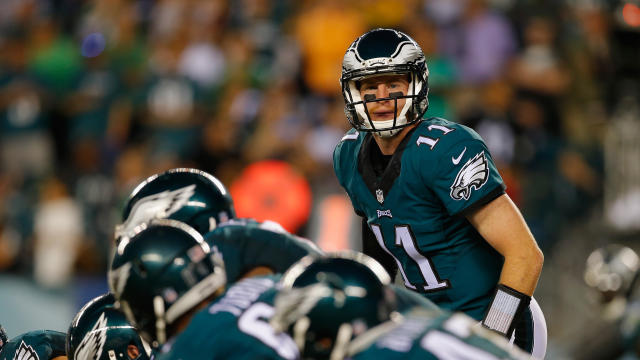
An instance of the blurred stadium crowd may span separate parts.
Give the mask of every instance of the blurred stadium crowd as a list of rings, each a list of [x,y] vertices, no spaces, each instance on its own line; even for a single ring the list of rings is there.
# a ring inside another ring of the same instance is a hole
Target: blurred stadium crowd
[[[429,116],[441,116],[472,127],[485,139],[513,198],[521,209],[553,270],[553,257],[568,256],[572,248],[562,245],[563,236],[593,219],[594,212],[603,217],[607,190],[612,202],[630,186],[608,181],[606,174],[620,172],[638,183],[638,147],[632,145],[638,121],[617,128],[632,140],[608,140],[609,129],[616,120],[637,117],[640,11],[629,2],[608,1],[420,0],[295,1],[291,0],[4,0],[0,2],[0,254],[0,272],[29,277],[45,288],[64,288],[77,275],[96,275],[103,280],[114,231],[124,199],[143,178],[171,167],[188,166],[211,172],[232,189],[247,166],[262,160],[283,160],[306,179],[313,195],[309,216],[288,229],[315,239],[313,223],[322,223],[319,203],[329,195],[342,195],[332,170],[332,150],[348,127],[338,81],[344,48],[359,35],[372,27],[393,27],[408,33],[423,47],[430,71]],[[607,163],[604,158],[625,152],[632,167]],[[545,306],[545,297],[559,296],[556,289],[545,292],[543,272],[541,303],[547,316],[555,316]],[[619,226],[626,230],[638,224],[623,205],[621,211],[632,218]],[[550,337],[554,336],[554,323],[550,320]],[[584,265],[584,256],[574,261]]]

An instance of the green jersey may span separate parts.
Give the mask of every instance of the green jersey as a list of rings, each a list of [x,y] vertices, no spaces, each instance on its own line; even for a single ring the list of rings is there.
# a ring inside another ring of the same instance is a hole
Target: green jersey
[[[205,236],[205,240],[211,247],[215,246],[223,256],[228,284],[238,280],[249,271],[259,266],[265,266],[277,273],[284,273],[291,265],[307,255],[314,255],[319,256],[324,253],[313,243],[307,239],[301,238],[287,232],[275,222],[265,222],[261,223],[251,219],[233,219],[220,225]]]
[[[402,319],[384,323],[353,340],[350,351],[352,360],[385,359],[423,359],[427,360],[448,359],[468,360],[529,359],[529,355],[510,345],[504,337],[483,328],[473,319],[461,313],[437,312],[426,311],[421,308],[406,312]]]
[[[438,118],[431,118],[421,122],[406,135],[384,168],[376,158],[383,158],[372,135],[351,130],[342,139],[334,151],[334,169],[340,183],[345,189],[357,214],[365,219],[379,246],[394,259],[407,288],[422,293],[442,308],[463,311],[478,320],[482,318],[498,282],[504,258],[486,242],[464,216],[467,212],[491,201],[504,193],[505,186],[482,139],[470,128]],[[381,263],[386,260],[374,255]]]
[[[277,333],[268,322],[274,311],[274,303],[277,292],[276,285],[281,276],[266,276],[243,279],[232,286],[221,296],[210,303],[208,307],[195,314],[184,331],[157,350],[155,359],[159,360],[178,359],[182,360],[241,359],[299,359],[299,353],[296,345],[286,333]]]
[[[66,355],[65,346],[66,334],[61,332],[50,330],[38,330],[28,332],[13,338],[7,342],[0,352],[0,360],[48,360],[52,358]]]

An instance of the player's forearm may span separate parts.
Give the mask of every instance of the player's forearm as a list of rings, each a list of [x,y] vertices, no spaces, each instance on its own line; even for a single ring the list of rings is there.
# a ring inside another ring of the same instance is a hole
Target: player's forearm
[[[527,251],[523,251],[515,255],[511,255],[505,256],[505,261],[502,270],[499,283],[505,285],[526,295],[532,296],[537,284],[543,265],[543,256],[541,251],[536,247]]]
[[[543,255],[520,212],[510,198],[506,194],[497,198],[488,204],[467,216],[469,220],[487,242],[506,259],[501,273],[500,283],[510,287],[524,294],[531,295],[535,289],[543,265]]]

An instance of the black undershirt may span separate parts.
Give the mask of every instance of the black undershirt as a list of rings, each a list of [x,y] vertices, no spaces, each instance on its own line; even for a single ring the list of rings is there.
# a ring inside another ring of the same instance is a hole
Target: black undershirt
[[[372,164],[375,174],[378,178],[382,177],[382,176],[390,161],[393,155],[383,155],[378,146],[370,146]]]

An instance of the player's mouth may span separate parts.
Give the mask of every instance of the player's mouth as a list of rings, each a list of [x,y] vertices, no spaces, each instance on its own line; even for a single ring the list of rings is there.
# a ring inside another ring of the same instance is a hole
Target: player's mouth
[[[385,120],[392,120],[394,117],[394,111],[375,111],[372,115],[372,120],[376,121]]]

